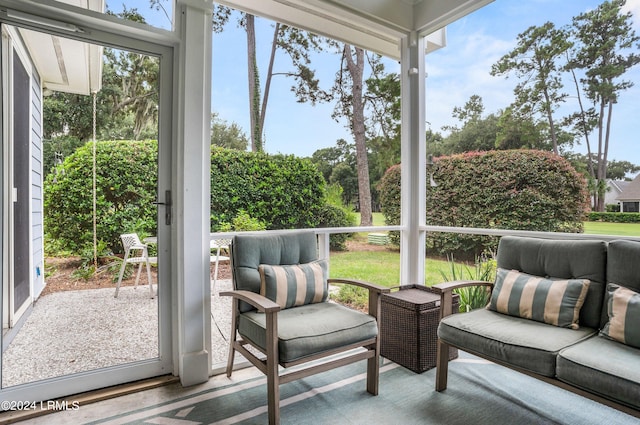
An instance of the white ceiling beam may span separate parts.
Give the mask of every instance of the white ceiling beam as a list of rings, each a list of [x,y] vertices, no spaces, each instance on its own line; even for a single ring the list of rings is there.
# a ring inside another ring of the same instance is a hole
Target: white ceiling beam
[[[414,7],[414,28],[421,36],[425,36],[445,27],[447,25],[471,13],[494,1],[492,0],[449,0],[445,1],[429,0],[418,2]]]
[[[365,15],[356,13],[339,5],[325,1],[311,0],[306,1],[298,0],[220,0],[218,3],[258,16],[266,18],[360,47],[396,59],[400,59],[400,39],[405,34],[402,29],[385,22],[377,22]]]

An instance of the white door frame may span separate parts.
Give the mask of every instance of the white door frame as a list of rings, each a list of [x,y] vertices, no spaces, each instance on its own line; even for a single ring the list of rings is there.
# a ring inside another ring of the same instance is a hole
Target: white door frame
[[[174,372],[172,334],[172,289],[169,283],[172,275],[171,258],[171,226],[164,223],[164,208],[158,208],[158,239],[159,275],[164,281],[158,285],[159,321],[159,358],[142,361],[38,381],[14,387],[0,388],[0,400],[47,400],[69,395]],[[172,142],[174,131],[172,121],[175,55],[176,39],[168,31],[143,30],[137,25],[113,21],[101,27],[82,33],[57,33],[57,35],[158,57],[160,61],[159,77],[158,186],[159,200],[163,200],[165,191],[171,189],[171,176],[173,149]],[[47,18],[42,11],[27,4],[22,12],[32,12],[36,18]],[[76,15],[80,23],[86,21],[81,12]],[[34,24],[26,22],[25,26],[34,28]],[[42,31],[47,32],[48,28],[38,27]],[[7,227],[3,221],[3,234]],[[17,10],[22,7],[17,3]]]
[[[29,106],[29,122],[31,122],[32,67],[27,55],[20,44],[15,42],[16,34],[3,26],[2,31],[2,82],[4,88],[2,92],[3,116],[2,137],[5,142],[2,147],[3,193],[2,205],[6,212],[3,218],[3,224],[6,231],[2,233],[2,244],[7,260],[4,264],[7,267],[2,270],[2,276],[7,285],[3,285],[3,328],[12,328],[33,302],[33,281],[32,270],[33,252],[30,248],[27,265],[29,293],[26,299],[18,307],[16,304],[13,281],[15,275],[14,248],[15,237],[14,232],[15,219],[13,208],[16,192],[16,182],[14,178],[14,153],[15,149],[14,138],[13,112],[15,99],[13,87],[15,57],[18,57],[27,74],[29,81],[29,97],[25,100]],[[31,213],[31,205],[29,204],[28,222],[27,226],[29,231],[27,237],[30,247],[32,238]],[[27,188],[31,200],[31,174],[27,182],[18,182]],[[29,159],[31,156],[31,136],[28,141]]]

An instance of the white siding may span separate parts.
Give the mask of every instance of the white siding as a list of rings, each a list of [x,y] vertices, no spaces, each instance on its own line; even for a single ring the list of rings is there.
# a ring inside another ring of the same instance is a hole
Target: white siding
[[[33,69],[32,79],[31,112],[32,130],[31,143],[31,198],[32,202],[31,221],[31,238],[33,292],[32,293],[35,299],[40,294],[44,287],[44,264],[43,193],[43,160],[42,137],[42,93],[39,75],[35,69]]]

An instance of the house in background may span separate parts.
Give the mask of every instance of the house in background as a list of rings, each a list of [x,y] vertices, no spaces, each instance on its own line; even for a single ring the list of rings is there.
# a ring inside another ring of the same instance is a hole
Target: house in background
[[[620,205],[620,212],[633,212],[637,213],[640,212],[640,174],[637,176],[623,188],[622,192],[618,195],[617,200]]]
[[[3,25],[1,30],[2,36],[2,106],[3,116],[2,139],[8,142],[3,144],[3,207],[6,212],[2,244],[8,255],[8,262],[3,269],[4,281],[2,299],[3,351],[8,344],[45,286],[44,270],[43,185],[43,97],[53,91],[88,95],[101,89],[102,73],[102,47],[82,42],[9,25]],[[104,8],[104,0],[88,2],[90,9],[102,12]]]
[[[607,186],[605,194],[605,205],[616,205],[620,206],[620,202],[618,199],[618,197],[623,191],[629,185],[630,181],[615,180],[607,179]]]

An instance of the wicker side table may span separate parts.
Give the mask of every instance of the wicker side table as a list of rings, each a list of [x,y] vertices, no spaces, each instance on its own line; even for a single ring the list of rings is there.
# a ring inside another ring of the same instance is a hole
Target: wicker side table
[[[440,296],[436,294],[428,287],[421,285],[404,285],[398,291],[382,295],[381,302],[381,321],[380,325],[381,341],[381,355],[417,373],[421,373],[434,367],[436,363],[437,329],[440,317]],[[449,360],[457,358],[458,352],[456,348],[451,347],[449,354]],[[456,294],[453,301],[453,311],[457,313],[459,305],[459,299]]]

